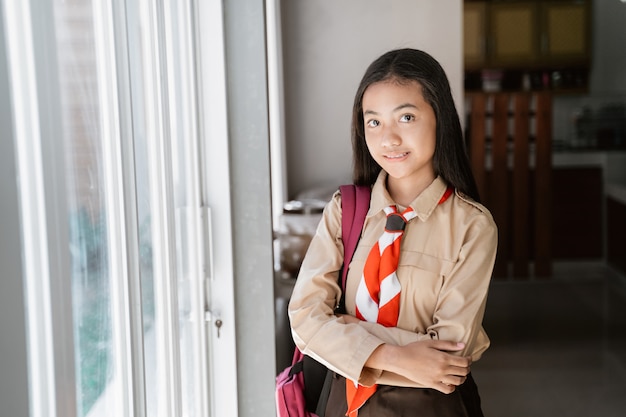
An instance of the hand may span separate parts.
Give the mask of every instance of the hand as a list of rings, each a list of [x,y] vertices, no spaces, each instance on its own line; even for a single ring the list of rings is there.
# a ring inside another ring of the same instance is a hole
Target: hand
[[[466,378],[470,371],[471,359],[454,355],[448,352],[461,351],[466,345],[450,341],[434,340],[426,340],[414,342],[405,346],[381,345],[373,354],[371,358],[377,353],[383,356],[384,365],[381,369],[385,369],[403,376],[424,386],[435,389],[446,394],[453,392],[458,386],[465,382]]]

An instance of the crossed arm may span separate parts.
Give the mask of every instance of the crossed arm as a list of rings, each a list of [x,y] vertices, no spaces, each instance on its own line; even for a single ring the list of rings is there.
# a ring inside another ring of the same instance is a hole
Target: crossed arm
[[[449,341],[424,339],[416,341],[400,346],[389,343],[383,343],[376,348],[365,363],[365,367],[394,373],[425,387],[432,388],[447,394],[453,392],[460,385],[465,382],[466,378],[470,371],[471,357],[456,356],[450,353],[461,351],[465,348],[465,343]],[[346,323],[362,324],[361,320],[349,315],[342,316]]]

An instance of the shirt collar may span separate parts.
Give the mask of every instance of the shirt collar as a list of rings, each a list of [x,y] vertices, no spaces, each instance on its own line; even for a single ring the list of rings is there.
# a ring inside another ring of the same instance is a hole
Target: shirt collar
[[[437,206],[440,200],[446,191],[447,185],[443,179],[438,176],[410,205],[415,211],[420,219],[424,221],[427,219]],[[397,205],[390,196],[386,186],[387,173],[382,169],[373,187],[370,208],[367,215],[369,217],[376,215],[378,212],[391,205]]]

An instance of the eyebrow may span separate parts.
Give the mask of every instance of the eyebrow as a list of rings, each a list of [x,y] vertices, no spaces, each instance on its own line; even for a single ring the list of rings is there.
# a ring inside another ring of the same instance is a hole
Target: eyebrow
[[[394,113],[400,110],[402,110],[406,108],[412,108],[418,110],[418,108],[416,105],[409,103],[405,103],[400,105],[393,109]],[[367,110],[362,114],[367,115],[378,115],[378,113],[372,110]]]

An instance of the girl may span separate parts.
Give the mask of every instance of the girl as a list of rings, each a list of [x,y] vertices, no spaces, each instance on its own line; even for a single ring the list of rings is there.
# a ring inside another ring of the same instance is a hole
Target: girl
[[[478,392],[470,374],[470,366],[490,345],[481,324],[496,251],[497,230],[489,211],[478,203],[478,193],[469,165],[461,128],[446,75],[440,64],[424,51],[401,48],[382,55],[369,66],[357,90],[353,108],[352,131],[354,184],[372,186],[370,206],[355,254],[349,265],[345,294],[345,315],[335,310],[342,296],[337,277],[344,261],[341,231],[341,195],[337,192],[328,205],[303,262],[289,306],[289,315],[295,344],[304,352],[335,372],[325,416],[393,417],[402,416],[482,416]]]

